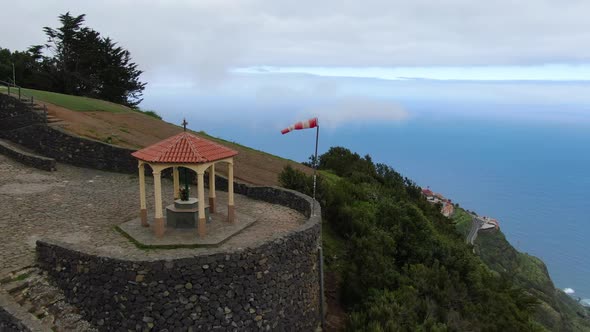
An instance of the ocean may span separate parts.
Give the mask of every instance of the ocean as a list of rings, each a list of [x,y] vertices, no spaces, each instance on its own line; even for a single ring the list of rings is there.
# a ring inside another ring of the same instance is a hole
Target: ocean
[[[467,209],[499,219],[501,230],[518,250],[538,257],[545,262],[556,287],[563,289],[571,288],[575,297],[590,301],[590,99],[590,82],[455,82],[420,80],[388,80],[314,77],[306,75],[236,75],[212,86],[193,84],[170,86],[163,84],[147,88],[141,108],[157,110],[167,122],[179,123],[186,117],[190,128],[297,161],[305,161],[313,153],[315,134],[313,130],[293,132],[283,136],[279,129],[311,116],[318,116],[320,123],[320,154],[332,146],[344,146],[362,155],[370,154],[374,161],[388,164],[420,185],[441,193]]]

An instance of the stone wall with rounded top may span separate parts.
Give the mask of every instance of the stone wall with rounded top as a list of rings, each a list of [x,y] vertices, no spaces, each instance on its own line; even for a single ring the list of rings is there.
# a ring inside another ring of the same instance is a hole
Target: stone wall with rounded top
[[[67,300],[78,307],[83,313],[84,317],[98,328],[105,331],[153,330],[233,331],[268,330],[293,331],[313,331],[319,325],[319,282],[318,247],[320,239],[321,212],[316,205],[316,216],[310,216],[312,198],[299,193],[275,187],[254,187],[240,184],[238,191],[253,198],[290,207],[308,216],[307,221],[291,232],[248,247],[221,252],[207,253],[162,260],[157,259],[135,260],[122,257],[93,254],[76,245],[45,241],[37,241],[38,262],[40,266],[48,272],[51,279],[63,290]]]
[[[129,173],[137,173],[137,160],[130,155],[134,150],[107,144],[102,142],[81,137],[68,133],[61,129],[39,124],[36,124],[14,130],[4,131],[0,131],[0,138],[4,138],[30,149],[47,157],[53,158],[58,161],[78,166],[110,171]]]

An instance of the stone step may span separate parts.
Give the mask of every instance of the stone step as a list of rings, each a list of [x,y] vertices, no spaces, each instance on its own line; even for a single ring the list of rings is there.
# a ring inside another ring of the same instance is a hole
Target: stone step
[[[42,318],[41,319],[41,324],[49,328],[49,329],[53,329],[54,323],[55,325],[55,317],[52,315],[48,315]]]
[[[27,277],[21,280],[18,278],[12,278],[7,283],[3,283],[0,287],[9,294],[18,305],[37,319],[45,327],[49,330],[56,331],[98,331],[88,321],[84,320],[79,311],[79,309],[65,301],[65,297],[60,289],[51,284],[46,273],[37,268],[29,268],[13,273],[13,276],[23,275]]]
[[[35,267],[33,266],[29,266],[18,270],[8,273],[4,278],[0,279],[0,285],[9,283],[17,279],[25,279],[25,276],[33,273],[39,270]]]
[[[9,294],[14,295],[14,294],[23,290],[30,286],[29,281],[25,280],[16,280],[7,284],[3,287]]]
[[[0,139],[0,153],[8,156],[24,164],[37,168],[49,171],[52,171],[56,169],[56,163],[54,159],[41,156],[32,151],[31,150],[14,143],[6,140]]]

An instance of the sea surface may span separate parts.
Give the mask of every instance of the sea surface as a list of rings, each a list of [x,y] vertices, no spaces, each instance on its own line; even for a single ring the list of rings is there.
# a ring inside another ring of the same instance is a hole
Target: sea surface
[[[590,173],[590,96],[590,83],[580,82],[447,82],[412,80],[392,81],[365,79],[327,78],[292,75],[241,75],[212,86],[192,85],[175,86],[157,85],[147,89],[141,108],[157,110],[168,122],[179,123],[186,117],[190,128],[297,161],[305,161],[314,152],[315,130],[296,131],[281,136],[280,129],[314,114],[320,121],[320,154],[332,146],[344,146],[362,155],[370,154],[374,161],[388,164],[420,185],[441,193],[467,209],[498,219],[502,230],[512,244],[519,250],[541,258],[546,264],[556,287],[563,289],[572,288],[574,297],[590,302]]]

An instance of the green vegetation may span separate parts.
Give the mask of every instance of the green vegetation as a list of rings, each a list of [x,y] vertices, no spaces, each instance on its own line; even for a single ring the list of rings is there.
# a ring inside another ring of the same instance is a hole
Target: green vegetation
[[[485,264],[493,271],[525,290],[539,300],[540,304],[534,314],[534,319],[549,331],[590,331],[590,313],[567,295],[554,287],[544,263],[536,257],[523,253],[518,252],[506,239],[503,233],[499,231],[480,231],[475,242],[475,250]],[[457,209],[460,213],[453,216],[459,225],[458,219],[465,211]]]
[[[118,104],[98,99],[80,96],[68,95],[60,93],[23,88],[21,88],[21,94],[22,98],[26,98],[33,97],[35,100],[52,104],[75,111],[103,111],[117,113],[132,111],[138,112],[157,119],[162,120],[162,118],[156,111],[150,110],[143,110],[136,108],[131,108]],[[0,85],[0,92],[7,92],[7,88]],[[16,95],[18,90],[14,88],[11,89],[11,94]],[[119,129],[122,131],[128,133],[127,129]]]
[[[322,226],[322,237],[324,260],[326,267],[326,272],[332,272],[330,271],[341,273],[345,271],[343,269],[346,265],[345,258],[347,253],[344,239],[339,236],[330,226],[329,224],[325,223]]]
[[[136,111],[140,112],[149,116],[157,119],[162,120],[162,118],[156,111],[152,110],[141,110],[137,109]]]
[[[335,185],[341,178],[331,171],[327,170],[319,170],[318,173],[321,178],[326,181],[328,185]]]
[[[30,273],[26,273],[22,274],[13,279],[15,281],[21,281],[26,279],[32,274]]]
[[[337,147],[331,149],[319,158],[320,177],[317,196],[322,205],[326,270],[337,274],[337,279],[342,281],[341,298],[348,315],[348,329],[352,331],[535,331],[543,329],[532,320],[539,302],[506,277],[489,270],[466,243],[464,236],[457,231],[453,221],[443,216],[436,207],[427,202],[418,186],[386,165],[373,163],[370,156],[361,157],[344,148]],[[312,178],[287,166],[278,178],[283,186],[310,194]]]
[[[452,217],[456,225],[456,227],[460,234],[464,235],[466,237],[468,234],[470,230],[472,222],[472,218],[471,215],[464,210],[456,206]]]
[[[59,16],[61,26],[57,28],[43,27],[48,43],[41,45],[34,45],[25,51],[11,51],[7,49],[0,48],[0,80],[11,82],[25,87],[74,95],[98,98],[133,107],[137,106],[141,101],[141,96],[146,84],[138,80],[142,72],[132,60],[130,53],[108,37],[104,37],[98,32],[84,25],[85,15],[72,16],[69,12]],[[16,82],[13,82],[13,64],[15,70]],[[84,108],[84,104],[78,106]]]
[[[22,88],[21,91],[22,96],[27,97],[32,97],[36,100],[49,103],[75,111],[103,111],[117,113],[130,111],[130,108],[117,104],[102,100],[87,97],[68,95],[60,93],[30,89]],[[16,89],[11,89],[11,93],[16,93]]]
[[[25,273],[23,273],[15,277],[11,278],[7,278],[0,280],[0,285],[14,282],[21,281],[28,279],[31,275],[30,271]]]

